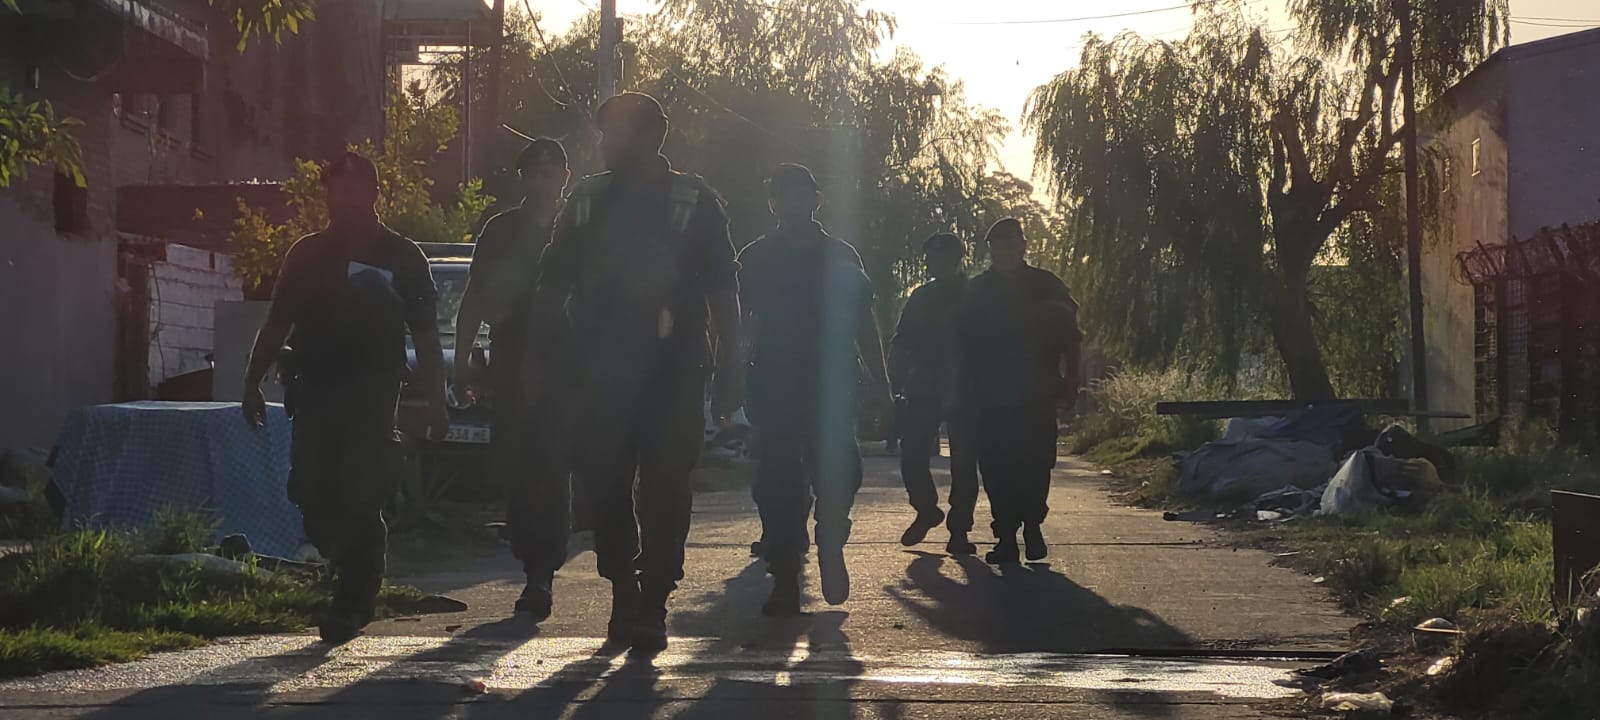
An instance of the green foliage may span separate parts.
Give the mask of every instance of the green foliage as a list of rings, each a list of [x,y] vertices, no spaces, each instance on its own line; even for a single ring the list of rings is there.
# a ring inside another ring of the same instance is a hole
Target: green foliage
[[[0,676],[129,660],[151,651],[191,646],[208,637],[233,634],[294,631],[304,627],[325,607],[329,593],[307,580],[283,574],[213,572],[194,566],[173,565],[139,559],[140,553],[196,549],[211,526],[204,516],[193,513],[165,512],[157,524],[157,531],[142,537],[101,530],[82,530],[37,540],[30,552],[0,559]],[[380,596],[380,612],[413,609],[421,596],[415,589],[386,587]]]
[[[219,525],[212,515],[203,511],[168,507],[157,511],[152,519],[149,536],[143,540],[149,552],[157,555],[197,553],[203,552],[211,545]]]
[[[1281,381],[1267,373],[1252,369],[1240,374],[1244,382],[1231,384],[1220,382],[1202,368],[1174,369],[1162,371],[1117,370],[1089,391],[1093,409],[1077,421],[1067,442],[1070,452],[1088,454],[1095,462],[1114,465],[1139,457],[1146,457],[1193,449],[1219,436],[1221,423],[1187,416],[1162,416],[1155,413],[1157,402],[1215,400],[1242,395],[1247,398],[1277,395]]]
[[[374,161],[379,173],[381,194],[377,208],[380,218],[396,231],[417,242],[471,242],[480,219],[494,202],[492,197],[483,193],[481,181],[473,180],[458,187],[452,202],[441,204],[434,199],[434,183],[428,176],[428,167],[447,146],[459,127],[457,111],[443,102],[432,99],[420,87],[414,86],[390,100],[386,110],[386,132],[380,143],[369,139],[349,149]],[[228,242],[233,250],[235,274],[249,287],[260,287],[276,275],[290,246],[298,239],[327,225],[327,213],[320,178],[321,166],[310,160],[297,160],[295,174],[282,185],[293,215],[283,224],[273,223],[265,211],[248,207],[243,201]]]
[[[1397,189],[1389,179],[1396,159],[1399,70],[1393,49],[1397,38],[1386,0],[1300,0],[1294,4],[1304,29],[1301,45],[1277,43],[1234,2],[1205,3],[1194,30],[1183,41],[1160,42],[1125,33],[1111,40],[1088,36],[1079,65],[1034,92],[1025,120],[1039,138],[1037,160],[1069,219],[1060,243],[1075,287],[1083,292],[1083,321],[1112,351],[1139,366],[1160,366],[1197,354],[1218,358],[1213,370],[1226,376],[1247,357],[1275,350],[1297,398],[1388,388],[1396,353],[1393,333],[1400,308],[1393,291],[1372,291],[1398,285],[1397,235],[1372,216]],[[1430,57],[1422,103],[1502,42],[1503,0],[1431,0],[1419,3],[1419,57]],[[1339,318],[1322,314],[1318,308],[1338,308]]]
[[[71,177],[80,188],[86,183],[82,173],[82,149],[72,132],[81,122],[71,118],[57,118],[49,101],[28,102],[20,92],[14,92],[0,83],[0,188],[9,187],[14,180],[25,178],[30,167],[51,166]]]
[[[979,201],[989,180],[987,167],[1008,127],[999,113],[968,103],[961,84],[904,49],[888,53],[885,43],[895,28],[892,16],[865,10],[859,0],[803,0],[781,3],[755,3],[738,0],[667,1],[656,15],[626,24],[622,51],[626,71],[619,88],[648,92],[663,102],[673,126],[665,151],[679,169],[700,173],[725,197],[735,244],[742,246],[773,226],[762,181],[778,161],[802,162],[813,169],[825,191],[822,219],[833,233],[857,246],[878,291],[880,318],[888,325],[907,286],[921,281],[920,243],[934,232],[952,230],[971,239],[986,229]],[[598,22],[590,15],[564,37],[540,36],[534,18],[514,12],[508,16],[498,103],[510,125],[528,133],[562,138],[578,176],[601,169],[589,116],[596,97],[594,59]],[[523,141],[505,132],[488,152],[508,170],[488,180],[490,190],[511,187],[510,163]],[[462,88],[459,66],[440,67],[435,79],[448,102],[457,102]],[[472,62],[475,90],[490,88],[487,62]]]
[[[270,37],[275,44],[281,43],[284,30],[297,35],[301,24],[314,21],[316,0],[207,0],[211,6],[220,10],[227,16],[231,15],[233,24],[239,36],[236,49],[242,53],[253,40]]]

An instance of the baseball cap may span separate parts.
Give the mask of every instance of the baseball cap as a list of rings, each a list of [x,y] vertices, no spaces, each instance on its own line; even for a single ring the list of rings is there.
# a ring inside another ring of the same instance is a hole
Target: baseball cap
[[[795,163],[782,163],[777,165],[767,183],[770,191],[775,192],[788,187],[800,187],[815,191],[820,191],[820,187],[810,169],[803,165]]]
[[[952,233],[945,232],[932,235],[923,243],[922,252],[927,253],[939,249],[954,249],[964,257],[966,253],[965,243],[960,237]]]
[[[530,141],[519,154],[517,158],[516,169],[522,171],[541,165],[559,165],[565,167],[568,163],[568,157],[562,144],[553,138],[545,137],[539,137]]]
[[[659,101],[649,95],[636,92],[625,92],[613,96],[604,101],[596,111],[595,120],[597,126],[603,133],[609,129],[627,126],[636,128],[666,125],[667,117]]]

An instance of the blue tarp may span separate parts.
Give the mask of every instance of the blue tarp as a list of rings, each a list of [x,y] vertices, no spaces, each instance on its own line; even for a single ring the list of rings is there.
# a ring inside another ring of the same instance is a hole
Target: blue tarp
[[[236,403],[137,402],[82,408],[69,416],[58,438],[53,479],[65,501],[64,513],[67,526],[147,528],[154,514],[164,508],[204,508],[219,524],[219,536],[245,534],[256,553],[297,558],[304,531],[299,510],[285,497],[289,465],[290,423],[281,405],[269,405],[267,427],[257,431],[246,424]]]

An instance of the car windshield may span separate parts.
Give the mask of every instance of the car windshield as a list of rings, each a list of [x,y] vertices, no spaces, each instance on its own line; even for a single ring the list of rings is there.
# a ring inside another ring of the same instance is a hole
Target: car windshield
[[[438,312],[438,325],[443,349],[453,349],[456,344],[456,330],[455,319],[465,291],[468,277],[468,265],[464,263],[435,262],[429,264],[439,295]]]

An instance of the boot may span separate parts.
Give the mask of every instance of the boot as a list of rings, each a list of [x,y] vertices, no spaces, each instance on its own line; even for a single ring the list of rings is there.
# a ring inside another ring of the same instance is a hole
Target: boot
[[[525,617],[537,624],[549,618],[552,612],[553,600],[552,588],[553,578],[550,574],[540,573],[529,573],[528,582],[514,606],[514,613],[518,616]]]
[[[925,540],[928,532],[942,523],[945,518],[945,513],[941,510],[935,508],[930,511],[918,513],[912,524],[904,532],[900,541],[903,546],[910,547],[920,544]]]
[[[968,538],[967,533],[952,531],[946,546],[946,553],[953,556],[966,556],[975,555],[977,551],[977,547]]]
[[[629,578],[622,580],[614,580],[612,586],[612,606],[607,628],[607,636],[606,645],[614,647],[626,647],[633,642],[635,629],[639,617],[640,593],[636,578]]]
[[[1021,558],[1014,531],[1000,535],[994,548],[985,555],[985,562],[992,565],[1013,565],[1018,563]]]
[[[1041,526],[1036,523],[1029,523],[1024,526],[1023,533],[1027,560],[1031,562],[1038,562],[1044,560],[1048,554],[1048,546],[1042,534]]]
[[[769,598],[763,606],[762,610],[763,614],[769,617],[793,617],[802,615],[800,580],[798,574],[783,573],[774,576],[774,585]]]
[[[651,583],[642,583],[637,619],[635,623],[631,645],[633,653],[637,655],[652,656],[664,651],[668,647],[667,614],[666,604],[672,589],[672,585],[659,585]]]
[[[817,556],[818,570],[824,599],[831,605],[840,605],[848,600],[850,593],[850,577],[845,562],[842,546],[837,548],[823,548],[819,546]]]

